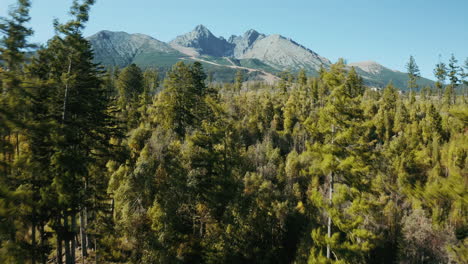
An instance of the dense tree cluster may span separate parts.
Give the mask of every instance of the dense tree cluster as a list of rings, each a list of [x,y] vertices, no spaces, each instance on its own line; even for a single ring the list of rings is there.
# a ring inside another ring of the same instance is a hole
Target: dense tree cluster
[[[64,24],[55,21],[56,35],[30,59],[26,55],[31,29],[26,27],[30,1],[20,0],[17,7],[0,24],[3,36],[0,48],[0,263],[303,263],[468,263],[468,137],[467,76],[453,55],[447,65],[439,61],[434,72],[438,81],[434,87],[417,87],[418,68],[412,56],[408,65],[410,94],[402,94],[390,84],[382,90],[366,87],[354,69],[340,60],[314,77],[306,76],[305,71],[281,73],[277,84],[244,83],[242,72],[237,72],[234,84],[209,83],[200,63],[174,65],[161,82],[159,72],[151,69],[142,70],[133,64],[123,69],[112,68],[106,71],[94,63],[90,46],[81,33],[94,0],[74,1],[71,10],[72,19]],[[468,58],[463,67],[468,71]]]

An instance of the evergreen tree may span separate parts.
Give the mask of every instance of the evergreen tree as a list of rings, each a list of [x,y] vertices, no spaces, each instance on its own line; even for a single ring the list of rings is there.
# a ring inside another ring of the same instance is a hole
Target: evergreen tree
[[[119,92],[119,102],[124,108],[128,104],[134,102],[138,102],[139,96],[143,94],[145,90],[143,79],[143,74],[140,68],[134,64],[132,64],[121,71],[117,80],[117,88]]]
[[[244,80],[244,78],[243,74],[241,70],[237,70],[235,77],[235,79],[234,88],[236,92],[240,92],[242,87],[242,84]]]
[[[100,79],[101,70],[93,62],[93,56],[89,42],[83,37],[81,31],[88,19],[88,12],[94,1],[89,0],[81,2],[74,1],[70,12],[74,19],[65,24],[61,24],[56,21],[55,26],[58,33],[38,55],[33,61],[30,67],[31,74],[45,82],[52,91],[50,97],[43,98],[43,104],[49,105],[46,122],[53,122],[56,126],[51,126],[48,132],[50,135],[49,158],[51,181],[50,198],[54,204],[54,212],[49,224],[55,231],[57,260],[61,263],[63,248],[67,263],[75,263],[75,252],[78,242],[75,238],[78,232],[77,221],[77,215],[81,215],[81,242],[84,258],[86,254],[87,240],[86,226],[89,210],[97,211],[99,206],[96,190],[92,184],[99,175],[93,175],[89,174],[91,165],[101,159],[111,148],[108,144],[110,133],[111,119],[107,112],[108,99],[107,92]]]
[[[456,100],[456,90],[458,86],[460,83],[460,67],[457,65],[458,61],[453,54],[452,54],[449,60],[448,69],[448,73],[447,75],[450,82],[449,86],[446,87],[446,90],[444,95],[445,99],[448,104],[455,104]]]
[[[38,202],[34,194],[37,184],[30,175],[33,170],[27,160],[28,154],[28,148],[23,145],[27,136],[23,128],[28,127],[27,120],[28,113],[27,106],[29,100],[26,92],[27,82],[24,70],[27,49],[33,47],[27,40],[34,32],[25,25],[30,21],[29,11],[31,3],[27,0],[21,0],[10,10],[8,18],[0,18],[0,32],[3,36],[0,40],[0,177],[1,190],[0,195],[0,216],[3,220],[0,229],[0,262],[11,263],[23,263],[28,260],[36,264],[38,250],[36,242],[36,230],[37,221],[34,212]]]
[[[373,246],[372,242],[375,237],[362,218],[371,202],[371,197],[367,189],[370,179],[370,168],[367,161],[371,154],[360,131],[364,128],[362,112],[359,105],[360,94],[352,96],[346,92],[344,63],[340,61],[336,64],[332,65],[331,70],[323,76],[324,82],[332,89],[330,95],[327,99],[327,103],[320,114],[319,123],[319,132],[323,142],[314,144],[310,151],[315,151],[320,158],[319,166],[317,170],[319,177],[328,177],[318,181],[326,181],[328,186],[326,193],[328,199],[324,200],[320,192],[314,191],[312,195],[312,203],[327,213],[327,233],[323,232],[321,227],[315,229],[311,232],[314,243],[309,260],[310,263],[340,261],[346,263],[355,263],[365,260],[366,255]],[[349,214],[355,215],[354,220],[350,221]]]
[[[447,68],[444,62],[439,62],[434,70],[434,74],[437,79],[437,81],[435,85],[438,93],[438,96],[439,100],[441,99],[443,88],[447,74]]]
[[[305,70],[306,69],[301,69],[299,72],[297,77],[298,83],[301,87],[303,87],[307,85],[307,76]]]
[[[406,63],[406,67],[408,75],[408,89],[410,90],[410,94],[411,94],[415,91],[412,91],[418,88],[417,80],[420,78],[420,72],[415,60],[413,56],[410,56],[410,58],[407,64]]]

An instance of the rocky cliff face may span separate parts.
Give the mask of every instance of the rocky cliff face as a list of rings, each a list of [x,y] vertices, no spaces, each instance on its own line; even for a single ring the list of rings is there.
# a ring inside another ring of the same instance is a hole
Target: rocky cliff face
[[[202,25],[198,25],[193,31],[177,37],[169,43],[174,47],[180,47],[193,48],[197,52],[202,55],[208,55],[216,57],[227,57],[232,56],[232,52],[234,48],[234,45],[223,38],[214,36],[206,27]]]
[[[123,32],[100,31],[88,38],[93,48],[95,55],[95,60],[106,65],[114,65],[123,67],[131,63],[136,56],[142,53],[158,52],[163,53],[179,53],[168,44],[167,44],[144,34],[130,34]]]
[[[310,70],[318,70],[322,66],[327,67],[332,63],[327,59],[320,56],[316,53],[295,42],[280,35],[270,35],[255,41],[251,48],[250,48],[243,54],[239,58],[241,59],[254,58],[258,59],[275,68],[280,69],[284,69],[297,70],[303,68]]]
[[[193,31],[177,37],[172,41],[168,43],[163,42],[143,34],[130,34],[123,32],[100,31],[88,38],[95,53],[95,61],[105,65],[113,65],[123,67],[135,62],[142,67],[157,67],[168,68],[179,60],[200,61],[207,67],[215,67],[215,71],[235,71],[239,65],[245,65],[250,72],[261,71],[267,71],[269,74],[284,70],[297,71],[304,68],[310,73],[316,72],[321,66],[328,68],[332,62],[313,51],[288,38],[278,35],[266,35],[250,29],[241,36],[231,36],[228,41],[222,37],[215,37],[204,25],[199,25]],[[378,87],[383,87],[391,81],[398,88],[405,89],[407,85],[407,74],[387,68],[373,61],[366,61],[355,63],[349,63],[349,67],[354,66],[359,74],[364,78],[366,84]],[[421,78],[418,83],[420,87],[433,84],[431,80]]]
[[[234,45],[233,56],[236,58],[241,58],[246,52],[252,48],[255,42],[262,39],[266,37],[266,35],[259,33],[252,29],[245,32],[243,36],[234,36],[234,35],[229,38],[229,42],[233,44]]]

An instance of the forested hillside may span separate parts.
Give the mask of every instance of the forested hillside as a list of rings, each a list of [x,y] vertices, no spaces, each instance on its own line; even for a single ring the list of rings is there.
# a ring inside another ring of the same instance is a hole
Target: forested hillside
[[[71,21],[54,23],[57,34],[31,58],[26,56],[32,31],[28,26],[30,0],[20,0],[11,15],[0,22],[0,92],[0,263],[304,263],[468,263],[468,126],[467,85],[468,59],[461,66],[453,55],[448,64],[438,63],[434,71],[438,80],[434,87],[418,87],[419,70],[413,57],[408,64],[408,93],[402,93],[390,83],[382,90],[367,88],[354,68],[348,68],[341,60],[320,71],[318,77],[307,76],[304,69],[297,74],[282,73],[276,83],[245,82],[241,70],[234,76],[235,82],[223,84],[211,82],[200,63],[177,62],[161,81],[159,72],[150,68],[143,70],[133,64],[127,67],[106,69],[94,63],[91,45],[82,35],[93,0],[73,1]]]

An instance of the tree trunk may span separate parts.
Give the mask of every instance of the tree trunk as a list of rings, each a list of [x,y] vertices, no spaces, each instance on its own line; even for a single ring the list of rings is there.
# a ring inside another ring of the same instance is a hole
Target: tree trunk
[[[36,243],[36,226],[34,218],[34,214],[33,213],[32,233],[31,231],[32,241],[32,253],[31,262],[32,264],[36,264],[36,254],[37,250]],[[35,210],[34,207],[33,210]]]
[[[77,226],[76,215],[74,212],[72,216],[72,220],[71,233],[72,231],[71,240],[71,263],[75,263],[76,259],[76,253],[75,255],[76,249],[76,230]]]
[[[68,69],[67,78],[65,86],[65,92],[64,96],[63,105],[62,122],[64,123],[66,119],[66,113],[68,97],[69,88],[69,84],[68,80],[71,70],[71,58],[69,58],[69,62]]]
[[[57,237],[56,254],[56,263],[59,264],[63,264],[62,257],[62,242],[60,232],[57,232]]]
[[[333,189],[334,179],[333,172],[331,172],[330,175],[329,197],[329,202],[331,206],[332,203],[333,193]],[[332,228],[332,222],[331,217],[329,212],[327,227],[327,237],[330,238],[331,238]],[[327,259],[330,259],[331,255],[331,251],[330,246],[327,242],[327,251],[326,253]]]
[[[19,143],[19,134],[18,132],[14,133],[16,134],[16,154],[18,158],[20,152]]]
[[[95,264],[98,264],[98,259],[97,244],[97,240],[95,236],[94,240],[94,244],[95,258]]]
[[[41,223],[40,226],[40,250],[41,262],[42,264],[46,264],[46,257],[44,253],[44,247],[45,243],[44,241],[45,239],[44,224]]]
[[[87,255],[87,244],[86,225],[86,207],[85,207],[81,210],[80,215],[80,228],[81,246],[81,253],[83,260]]]
[[[334,171],[330,172],[329,195],[329,199],[330,207],[332,204],[334,179],[334,175],[333,172]],[[332,226],[332,222],[331,217],[329,212],[328,215],[327,232],[327,236],[330,240],[331,236]],[[330,259],[331,257],[331,250],[330,245],[331,244],[327,243],[327,248],[326,255],[327,259]],[[331,144],[333,145],[334,143],[334,139],[335,127],[332,123],[331,129],[332,135]]]
[[[70,241],[69,235],[70,231],[68,224],[68,216],[65,216],[64,219],[64,229],[66,234],[65,235],[64,240],[65,252],[65,256],[66,264],[72,264],[71,261]]]

